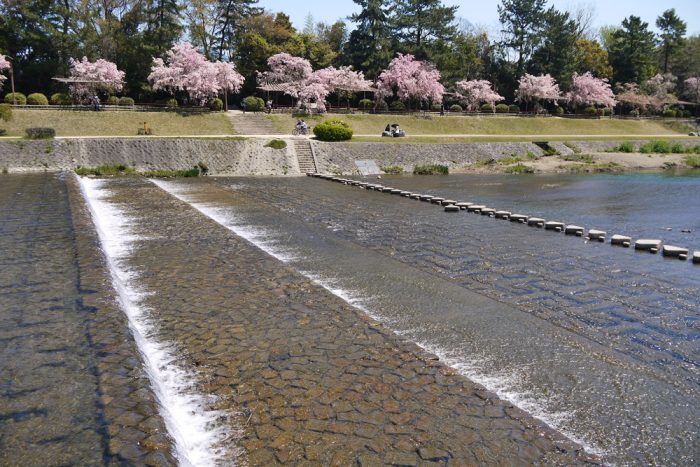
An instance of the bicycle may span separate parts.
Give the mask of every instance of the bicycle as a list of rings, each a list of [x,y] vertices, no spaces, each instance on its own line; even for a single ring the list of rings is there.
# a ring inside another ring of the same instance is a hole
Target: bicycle
[[[295,136],[304,135],[309,135],[311,130],[311,128],[310,127],[306,128],[301,128],[295,127],[292,134]]]

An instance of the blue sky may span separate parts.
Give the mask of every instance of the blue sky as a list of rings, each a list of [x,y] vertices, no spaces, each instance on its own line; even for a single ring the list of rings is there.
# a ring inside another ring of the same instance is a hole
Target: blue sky
[[[688,35],[700,34],[700,0],[549,0],[548,5],[564,10],[572,9],[578,6],[592,6],[595,12],[593,23],[596,27],[603,25],[618,25],[626,17],[632,14],[639,16],[653,28],[656,18],[666,9],[675,8],[680,17],[688,23]],[[258,5],[274,12],[282,11],[289,15],[296,28],[302,29],[307,15],[311,13],[316,21],[333,22],[338,19],[343,19],[360,9],[352,0],[260,0]],[[486,27],[489,31],[498,31],[497,5],[501,4],[500,0],[443,0],[444,5],[459,6],[457,14],[474,24]]]

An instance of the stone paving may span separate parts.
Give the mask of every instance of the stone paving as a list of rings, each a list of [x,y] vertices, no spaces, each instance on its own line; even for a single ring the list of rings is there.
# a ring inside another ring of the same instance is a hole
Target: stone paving
[[[146,380],[141,371],[141,364],[121,312],[116,305],[89,218],[81,204],[70,204],[82,199],[72,180],[56,174],[0,176],[0,465],[26,465],[173,464],[168,439]]]
[[[220,421],[232,427],[229,445],[233,463],[236,445],[244,448],[239,460],[254,465],[448,465],[533,463],[566,464],[596,461],[571,442],[533,418],[462,377],[413,344],[404,341],[357,310],[149,182],[139,179],[117,179],[109,181],[110,200],[135,219],[135,232],[141,236],[129,261],[131,267],[140,272],[143,289],[153,292],[145,297],[162,339],[172,342],[181,350],[181,364],[195,369],[200,392],[219,396],[213,407],[229,414]]]

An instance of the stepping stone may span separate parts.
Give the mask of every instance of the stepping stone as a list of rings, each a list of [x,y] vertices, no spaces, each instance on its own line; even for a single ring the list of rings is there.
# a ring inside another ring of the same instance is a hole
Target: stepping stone
[[[496,211],[495,213],[495,217],[498,219],[502,219],[507,220],[510,218],[511,214],[511,212],[507,211]]]
[[[381,190],[382,192],[387,193],[391,193],[394,189],[395,188],[387,187],[383,187]]]
[[[389,192],[393,195],[400,195],[403,191],[404,190],[397,189],[393,189]]]
[[[527,225],[536,227],[541,228],[543,227],[546,221],[543,218],[531,217],[527,220]]]
[[[447,200],[443,200],[441,204],[444,206],[452,204],[452,205],[456,204],[456,202],[455,200],[445,199]]]
[[[600,230],[592,229],[588,231],[588,240],[597,240],[601,242],[605,241],[605,238],[608,232]]]
[[[454,205],[455,204],[449,204],[451,205],[446,205],[444,208],[445,212],[459,212],[460,210],[460,208],[459,207]]]
[[[616,234],[611,237],[611,244],[613,245],[617,245],[625,247],[629,247],[630,246],[632,242],[632,238],[628,236],[620,235]]]
[[[421,195],[420,198],[421,201],[425,201],[428,202],[433,199],[433,196],[431,195]]]
[[[663,245],[662,254],[666,257],[672,257],[677,258],[683,260],[687,260],[688,256],[688,249],[686,248],[668,245]]]
[[[564,231],[566,235],[570,235],[583,236],[584,230],[584,228],[580,226],[574,225],[567,225],[564,230]]]
[[[460,208],[460,209],[465,210],[470,206],[474,204],[475,203],[465,202],[460,202],[455,204]]]
[[[429,201],[433,204],[441,204],[444,199],[445,198],[438,197],[434,197]]]
[[[693,264],[700,264],[700,251],[694,251],[692,259]]]
[[[490,217],[494,217],[495,215],[495,211],[497,210],[490,208],[485,208],[480,211],[481,216],[482,215],[485,215]]]
[[[559,232],[563,231],[565,226],[564,223],[559,222],[555,221],[549,221],[545,223],[545,230],[554,230],[558,232]]]
[[[411,199],[415,199],[417,200],[421,198],[421,195],[417,193],[414,193],[410,194],[410,196]]]
[[[403,197],[409,197],[411,194],[411,192],[407,191],[403,191],[399,194]]]
[[[481,213],[479,212],[487,206],[481,205],[472,204],[472,205],[467,207],[467,212]]]
[[[528,221],[529,217],[530,216],[519,214],[512,214],[509,219],[512,222],[526,223]]]
[[[653,239],[640,239],[635,242],[635,250],[646,251],[653,253],[657,253],[661,249],[662,241]]]

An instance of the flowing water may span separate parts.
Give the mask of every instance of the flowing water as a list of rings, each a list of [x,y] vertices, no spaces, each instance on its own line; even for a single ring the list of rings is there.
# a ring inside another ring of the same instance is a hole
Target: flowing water
[[[433,352],[467,376],[534,414],[612,462],[627,464],[643,462],[689,464],[697,461],[700,450],[698,428],[700,417],[699,327],[700,267],[691,264],[547,231],[463,212],[450,215],[434,205],[316,179],[223,179],[155,183],[390,326],[393,330]],[[643,238],[658,238],[670,243],[700,250],[700,176],[691,172],[671,176],[663,174],[525,177],[494,176],[388,177],[381,182],[402,189],[468,201]]]

